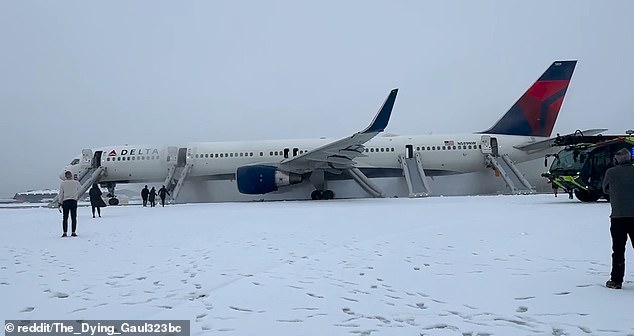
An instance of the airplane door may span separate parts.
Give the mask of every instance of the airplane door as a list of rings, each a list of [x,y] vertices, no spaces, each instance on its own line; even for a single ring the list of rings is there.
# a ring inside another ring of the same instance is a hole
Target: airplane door
[[[178,156],[178,148],[176,147],[171,147],[171,146],[167,148],[167,154],[166,161],[169,162],[175,162]]]
[[[92,159],[92,163],[91,164],[92,168],[97,168],[101,166],[101,163],[102,151],[96,151]]]
[[[406,158],[412,158],[414,156],[413,153],[413,145],[409,144],[407,145],[406,146]]]
[[[294,157],[298,155],[299,149],[297,148],[293,148],[293,155]]]
[[[182,167],[184,167],[186,164],[187,152],[187,148],[180,148],[178,149],[177,166]]]
[[[492,154],[491,141],[491,137],[488,135],[483,135],[481,138],[481,150],[483,154]]]
[[[288,158],[289,156],[289,148],[285,148],[284,151],[284,158]]]
[[[93,153],[91,149],[83,149],[82,151],[82,155],[81,166],[85,168],[88,168],[92,166]]]
[[[497,138],[493,137],[490,139],[491,149],[492,155],[497,157],[498,155],[499,157],[499,152]]]

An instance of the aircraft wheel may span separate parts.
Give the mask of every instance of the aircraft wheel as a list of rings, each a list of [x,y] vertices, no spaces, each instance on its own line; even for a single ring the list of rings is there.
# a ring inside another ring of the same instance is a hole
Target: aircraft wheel
[[[598,193],[596,192],[590,192],[576,189],[575,188],[574,193],[577,199],[583,202],[595,202],[602,196]]]
[[[326,200],[330,200],[334,198],[334,192],[331,190],[324,190],[322,193],[322,198]]]
[[[318,200],[322,199],[322,192],[319,190],[313,190],[315,191],[311,192],[311,199],[314,200]]]
[[[115,206],[119,204],[119,200],[115,197],[108,199],[108,204],[112,206]]]

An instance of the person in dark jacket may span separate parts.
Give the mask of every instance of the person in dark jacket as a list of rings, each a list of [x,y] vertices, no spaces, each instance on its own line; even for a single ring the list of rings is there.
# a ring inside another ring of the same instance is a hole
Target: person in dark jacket
[[[154,187],[153,186],[149,192],[148,198],[150,203],[151,208],[152,207],[155,207],[156,203],[155,204],[156,191]]]
[[[610,231],[612,239],[612,263],[611,278],[606,283],[606,287],[616,289],[622,288],[622,283],[624,279],[625,267],[625,252],[628,234],[634,247],[634,205],[634,168],[631,158],[632,154],[628,149],[624,148],[616,152],[615,159],[617,165],[611,168],[606,171],[603,183],[603,190],[609,197],[611,208],[611,213],[610,218],[611,224]]]
[[[166,195],[170,195],[168,191],[166,189],[164,185],[159,189],[158,194],[161,200],[161,204],[164,208],[165,202]]]
[[[96,210],[99,217],[101,217],[101,213],[100,208],[106,206],[106,204],[103,200],[101,196],[102,196],[102,192],[98,186],[97,183],[94,183],[89,191],[90,201],[92,209],[92,215],[94,219],[95,217],[95,210]]]
[[[143,206],[146,207],[147,205],[149,193],[149,190],[147,185],[145,185],[141,192],[142,202],[143,200]]]

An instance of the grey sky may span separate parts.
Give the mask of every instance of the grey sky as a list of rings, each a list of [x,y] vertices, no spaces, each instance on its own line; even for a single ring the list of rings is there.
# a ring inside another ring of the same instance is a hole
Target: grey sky
[[[403,134],[478,132],[491,126],[555,59],[579,59],[577,67],[554,131],[563,133],[586,128],[604,127],[617,134],[634,127],[632,81],[634,74],[633,1],[254,1],[34,1],[0,0],[0,110],[3,116],[0,131],[3,159],[0,177],[0,197],[10,197],[17,191],[46,187],[57,188],[59,171],[82,149],[110,144],[175,144],[198,141],[246,140],[345,136],[366,126],[392,87],[401,88],[387,132]]]

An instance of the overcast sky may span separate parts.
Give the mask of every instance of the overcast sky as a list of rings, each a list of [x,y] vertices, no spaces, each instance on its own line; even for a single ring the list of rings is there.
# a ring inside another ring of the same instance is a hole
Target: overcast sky
[[[579,62],[554,131],[564,133],[580,129],[604,127],[617,134],[634,127],[632,83],[634,55],[634,1],[309,1],[36,1],[0,0],[0,97],[2,158],[0,180],[0,198],[28,189],[58,188],[60,169],[85,148],[114,144],[180,144],[193,141],[250,140],[346,136],[367,126],[392,87],[401,88],[387,132],[402,134],[467,133],[484,130],[494,123],[554,60],[578,59]]]

